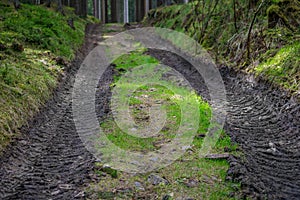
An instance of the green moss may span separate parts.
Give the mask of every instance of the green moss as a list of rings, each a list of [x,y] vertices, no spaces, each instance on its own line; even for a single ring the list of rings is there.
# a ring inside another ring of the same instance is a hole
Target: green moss
[[[11,7],[0,6],[0,17],[4,19],[1,23],[0,30],[0,41],[6,43],[10,43],[13,41],[17,41],[23,44],[33,46],[36,48],[48,50],[57,55],[62,56],[68,59],[72,59],[74,56],[74,49],[78,48],[81,44],[84,36],[84,29],[86,21],[78,17],[74,14],[66,16],[56,12],[49,10],[42,6],[38,6],[23,4],[21,8],[17,12]],[[74,30],[69,26],[67,22],[69,19],[73,19],[76,30]]]
[[[300,42],[296,42],[286,46],[280,49],[276,54],[276,55],[268,59],[259,65],[254,68],[254,72],[259,76],[263,75],[267,79],[284,88],[290,90],[294,92],[299,92],[300,86]]]
[[[69,60],[73,58],[76,49],[82,44],[84,37],[84,32],[86,21],[75,16],[71,9],[66,8],[66,16],[63,16],[59,13],[53,11],[42,6],[38,6],[23,4],[21,10],[15,11],[12,4],[0,3],[0,43],[7,48],[0,50],[0,125],[0,152],[4,149],[12,137],[18,134],[18,130],[21,126],[26,125],[27,122],[49,98],[57,84],[57,79],[63,71],[63,66],[58,65],[55,60],[59,56],[64,58],[64,60]],[[76,30],[68,26],[67,20],[73,17]]]
[[[172,196],[172,199],[182,198],[205,199],[231,199],[230,194],[240,188],[239,184],[225,181],[226,175],[229,165],[226,160],[212,160],[203,158],[199,158],[200,150],[204,139],[201,137],[195,137],[189,150],[180,158],[164,168],[156,170],[156,174],[167,179],[170,184],[161,184],[154,186],[150,184],[147,180],[150,173],[142,174],[129,174],[125,172],[118,172],[118,178],[112,179],[108,176],[103,176],[102,169],[96,171],[102,178],[88,189],[90,193],[97,194],[99,198],[116,198],[129,199],[138,197],[148,199],[148,195],[161,199],[168,194]],[[129,97],[129,105],[131,114],[136,124],[143,127],[149,125],[146,116],[150,115],[146,105],[150,102],[154,102],[158,101],[162,102],[167,114],[164,127],[156,136],[148,138],[140,138],[129,135],[123,132],[111,118],[107,119],[100,125],[110,141],[122,149],[129,151],[152,152],[161,148],[161,146],[174,138],[181,122],[181,111],[180,102],[184,98],[176,93],[163,86],[153,84],[141,86]],[[114,87],[122,84],[120,77],[126,71],[130,71],[134,68],[144,64],[159,63],[156,59],[144,54],[145,48],[140,51],[132,52],[117,59],[114,63],[116,64],[115,68],[123,73],[114,78]],[[197,134],[202,135],[206,133],[210,124],[211,113],[211,109],[210,105],[202,100],[200,96],[194,94],[189,97],[190,103],[198,102],[200,119]],[[235,151],[237,147],[232,144],[229,136],[222,132],[221,136],[214,148],[212,153],[224,153],[224,148]],[[134,83],[129,83],[125,81],[124,89],[131,89],[135,87]],[[146,191],[138,190],[135,185],[136,181],[142,184]],[[196,183],[194,187],[188,187],[186,183],[193,179]],[[114,193],[119,188],[126,188],[126,192]],[[177,90],[182,90],[186,91],[186,88],[177,88]],[[141,109],[146,107],[146,110]],[[101,163],[96,164],[101,166]]]
[[[154,58],[150,56],[144,55],[143,55],[146,50],[147,49],[140,49],[136,51],[131,53],[132,54],[125,54],[115,60],[114,63],[116,65],[116,69],[119,69],[128,70],[137,66],[144,64],[158,64],[159,62]]]

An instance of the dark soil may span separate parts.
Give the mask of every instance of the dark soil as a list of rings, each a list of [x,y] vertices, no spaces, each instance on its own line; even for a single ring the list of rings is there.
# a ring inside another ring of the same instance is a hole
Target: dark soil
[[[15,139],[3,154],[0,165],[0,199],[79,199],[84,197],[83,186],[90,181],[90,175],[94,164],[94,160],[92,156],[85,148],[76,132],[75,125],[72,118],[72,109],[71,105],[72,89],[76,73],[85,57],[94,47],[100,38],[100,25],[88,25],[86,29],[86,38],[82,48],[78,51],[74,60],[65,71],[66,75],[61,77],[59,86],[54,93],[53,97],[30,123],[30,127],[23,127],[21,136]]]
[[[243,194],[259,199],[300,199],[300,104],[288,98],[285,94],[265,84],[247,80],[247,77],[238,74],[225,66],[220,69],[226,86],[229,104],[227,120],[225,129],[230,135],[233,141],[239,144],[241,150],[244,154],[243,158],[229,157],[230,167],[228,174],[228,180],[241,181]],[[75,75],[82,60],[99,38],[100,34],[100,28],[94,25],[87,28],[87,39],[83,47],[69,69],[68,69],[52,99],[31,124],[30,128],[24,128],[22,136],[15,140],[1,159],[0,184],[0,199],[69,199],[84,198],[83,187],[90,181],[94,163],[92,155],[85,149],[77,135],[71,112],[71,91]],[[203,80],[190,64],[183,59],[169,52],[151,49],[147,53],[183,74],[199,94],[209,101],[209,96]],[[96,95],[96,109],[100,121],[109,114],[110,86],[114,72],[113,65],[107,69],[106,73],[100,81],[98,87],[98,91]]]
[[[241,182],[243,195],[257,199],[300,199],[300,105],[292,99],[287,98],[288,95],[264,83],[258,83],[250,77],[237,73],[233,70],[226,67],[221,67],[220,71],[226,87],[229,105],[227,118],[225,126],[226,132],[230,134],[233,142],[238,144],[244,156],[237,158],[232,155],[229,159],[230,167],[227,178],[227,180]],[[158,59],[164,64],[173,68],[179,72],[190,82],[192,87],[205,99],[210,101],[209,93],[203,79],[200,74],[196,72],[192,65],[182,58],[172,53],[160,50],[149,49],[146,53]],[[99,83],[96,102],[99,120],[102,120],[110,115],[109,102],[111,94],[109,85],[113,80],[112,75],[119,72],[114,71],[111,65]]]
[[[292,99],[287,98],[287,94],[277,90],[264,83],[258,83],[252,78],[238,73],[226,67],[221,67],[220,71],[226,87],[228,102],[229,102],[228,113],[225,128],[226,132],[230,134],[232,141],[238,144],[244,155],[243,158],[236,158],[232,156],[229,160],[230,166],[227,179],[241,182],[243,195],[259,199],[300,199],[300,104]],[[172,53],[159,50],[149,50],[148,54],[160,60],[164,64],[174,68],[186,77],[186,78],[200,95],[205,97],[205,99],[209,99],[207,90],[204,86],[203,78],[197,73],[189,63]]]

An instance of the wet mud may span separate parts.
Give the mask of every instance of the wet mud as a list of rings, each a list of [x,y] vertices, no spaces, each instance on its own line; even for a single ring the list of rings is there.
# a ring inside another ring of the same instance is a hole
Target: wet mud
[[[287,94],[263,82],[258,82],[251,77],[246,76],[226,67],[221,67],[220,70],[226,88],[228,105],[227,112],[227,119],[224,129],[230,134],[232,141],[238,144],[243,156],[237,158],[232,156],[229,158],[230,168],[228,172],[227,179],[228,180],[241,182],[241,186],[244,196],[248,196],[256,199],[300,199],[300,104],[292,98],[288,98]],[[199,94],[209,101],[209,96],[202,77],[195,71],[191,65],[178,56],[171,53],[158,50],[151,50],[147,53],[160,60],[164,64],[174,68],[185,76],[185,77]]]
[[[0,199],[80,199],[84,198],[84,194],[83,187],[90,182],[94,160],[93,156],[86,150],[76,132],[75,125],[72,118],[72,88],[76,73],[85,57],[94,47],[100,39],[100,25],[88,25],[86,29],[86,36],[85,41],[81,49],[77,52],[76,57],[67,68],[64,75],[60,78],[59,85],[53,95],[53,97],[29,124],[29,127],[23,127],[21,136],[16,138],[3,154],[0,160]]]
[[[244,156],[240,157],[231,156],[229,160],[230,166],[227,177],[228,180],[241,182],[242,191],[245,196],[249,196],[255,199],[300,199],[300,106],[297,101],[287,97],[285,93],[275,89],[265,83],[261,83],[237,73],[233,70],[222,66],[220,70],[227,92],[227,99],[229,103],[227,110],[228,115],[224,129],[230,134],[232,141],[238,144]],[[0,159],[0,199],[82,199],[86,197],[83,189],[91,180],[95,159],[85,148],[76,132],[75,125],[72,118],[72,112],[71,97],[75,74],[86,54],[92,49],[99,39],[100,31],[98,26],[94,25],[87,28],[87,38],[85,44],[67,71],[53,97],[30,124],[29,128],[23,128],[23,134],[13,142]],[[191,85],[203,98],[209,102],[210,98],[203,79],[191,65],[182,58],[167,51],[150,49],[146,53],[152,56],[181,73],[189,81]],[[110,114],[109,103],[111,94],[110,87],[115,72],[112,65],[106,71],[104,75],[100,80],[96,96],[96,108],[99,121],[101,121]]]

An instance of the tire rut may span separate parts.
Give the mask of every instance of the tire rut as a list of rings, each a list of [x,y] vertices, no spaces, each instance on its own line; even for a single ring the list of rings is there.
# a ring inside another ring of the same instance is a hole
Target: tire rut
[[[237,181],[241,182],[243,194],[251,197],[255,199],[300,199],[300,104],[295,101],[282,92],[270,87],[266,84],[253,81],[249,81],[245,75],[238,74],[233,70],[226,67],[221,67],[220,71],[223,78],[227,93],[228,107],[226,123],[224,129],[230,134],[232,141],[238,144],[244,155],[240,158],[231,156],[229,160],[230,166],[228,173],[227,180]],[[198,93],[209,101],[209,95],[205,86],[203,78],[198,73],[194,73],[190,64],[178,56],[169,52],[158,50],[149,50],[148,53],[159,60],[164,64],[172,67],[184,75]]]
[[[99,25],[88,25],[86,29],[86,38],[82,47],[77,53],[76,57],[69,67],[65,71],[66,75],[60,79],[60,83],[52,98],[30,124],[29,128],[23,128],[21,137],[16,138],[1,158],[0,187],[0,199],[72,199],[84,197],[84,192],[81,190],[85,183],[89,182],[94,160],[91,154],[85,148],[76,132],[75,125],[72,118],[72,107],[71,103],[72,91],[72,87],[76,73],[85,57],[94,46],[99,39],[100,33],[100,29]]]
[[[229,105],[225,129],[230,135],[233,141],[239,144],[244,156],[239,158],[233,156],[229,157],[230,168],[226,179],[241,182],[243,193],[256,199],[300,199],[300,193],[300,104],[288,98],[286,94],[271,88],[267,84],[248,81],[241,75],[226,67],[222,67],[220,71],[225,83]],[[85,149],[77,135],[71,112],[71,90],[76,72],[82,60],[95,42],[96,27],[88,27],[87,32],[94,35],[84,46],[84,52],[73,62],[74,66],[67,71],[68,75],[56,92],[54,98],[46,105],[46,109],[40,113],[29,129],[23,131],[24,134],[9,147],[5,156],[1,158],[0,170],[0,199],[67,199],[84,198],[84,194],[81,188],[86,183],[90,181],[94,160],[91,154]],[[205,83],[201,76],[193,70],[192,66],[182,58],[169,52],[150,49],[147,53],[183,74],[199,94],[210,102],[210,98]],[[105,77],[99,81],[99,89],[96,95],[96,102],[97,114],[100,121],[109,111],[109,100],[110,94],[109,83],[112,79],[113,69],[109,67]]]

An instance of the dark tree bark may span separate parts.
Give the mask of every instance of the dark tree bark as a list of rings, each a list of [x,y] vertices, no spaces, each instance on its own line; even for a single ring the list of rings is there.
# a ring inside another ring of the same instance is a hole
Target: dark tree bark
[[[236,6],[236,0],[233,0],[233,4],[234,16],[234,22],[235,30],[237,33],[238,29],[237,24],[237,19]]]
[[[18,0],[14,0],[13,3],[14,7],[16,10],[20,9],[21,5],[20,6],[20,1]]]
[[[108,0],[104,0],[104,4],[103,4],[105,12],[105,23],[108,23],[108,7],[107,9],[108,5]]]
[[[97,18],[98,13],[96,12],[98,11],[97,8],[97,0],[93,0],[93,16]]]
[[[251,33],[254,23],[259,12],[263,6],[266,0],[262,0],[262,1],[254,14],[253,18],[249,27],[249,28],[247,36],[247,60],[249,63],[250,59],[250,53],[251,47],[250,49],[251,41]]]
[[[70,4],[71,7],[75,8],[75,13],[80,16],[85,17],[87,16],[87,0],[72,0]]]
[[[47,0],[45,5],[47,6],[45,7],[49,7],[47,8],[51,7],[51,0]]]
[[[64,15],[63,7],[62,0],[57,0],[57,4],[58,8],[57,6],[57,11],[63,14]]]
[[[116,2],[117,4],[116,0],[111,0],[111,21],[112,23],[116,23],[117,21],[117,17]]]

